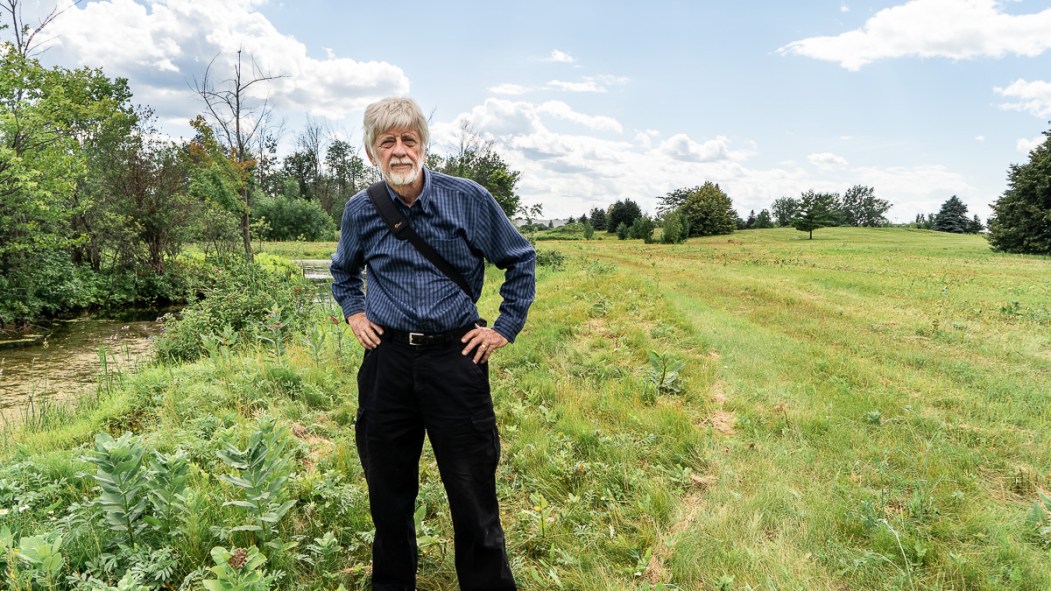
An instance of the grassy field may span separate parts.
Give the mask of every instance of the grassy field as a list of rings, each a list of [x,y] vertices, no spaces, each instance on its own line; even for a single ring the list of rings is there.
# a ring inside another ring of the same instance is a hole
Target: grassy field
[[[983,239],[915,229],[820,229],[812,242],[794,230],[756,230],[673,245],[644,245],[638,241],[540,242],[552,264],[539,269],[538,296],[525,331],[493,360],[491,372],[504,447],[499,482],[512,566],[522,589],[625,590],[1045,590],[1051,588],[1051,500],[1044,512],[1033,509],[1051,489],[1051,259],[992,254]],[[263,342],[214,354],[194,364],[149,367],[120,379],[109,395],[45,416],[24,431],[4,433],[0,446],[0,522],[18,537],[63,533],[64,576],[89,570],[113,584],[138,551],[174,548],[167,588],[199,589],[211,546],[261,545],[277,589],[358,589],[367,584],[369,522],[365,493],[353,445],[354,372],[361,355],[351,336],[320,307],[310,330],[280,349]],[[175,542],[147,527],[136,549],[85,503],[98,495],[85,457],[98,431],[135,433],[144,449],[187,452],[192,510],[173,526]],[[246,519],[230,465],[216,457],[228,445],[244,447],[264,416],[276,420],[294,464],[284,495],[297,502],[269,536],[230,529]],[[417,521],[422,552],[419,589],[455,590],[450,523],[436,469],[427,455]],[[334,244],[270,244],[263,251],[293,258],[326,258]],[[485,317],[495,317],[499,273],[492,269],[482,302]],[[7,566],[23,574],[31,568],[6,552]],[[103,554],[114,556],[112,573],[97,565]],[[64,579],[52,588],[89,589]]]

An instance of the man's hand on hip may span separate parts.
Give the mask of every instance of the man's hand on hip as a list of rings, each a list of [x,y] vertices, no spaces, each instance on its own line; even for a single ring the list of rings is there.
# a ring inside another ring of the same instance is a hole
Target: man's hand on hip
[[[381,326],[372,322],[366,317],[364,311],[347,317],[347,322],[351,327],[354,334],[359,343],[366,349],[371,350],[377,347],[380,343],[380,335],[384,334]]]
[[[467,345],[461,353],[466,356],[474,352],[473,362],[477,364],[486,362],[494,350],[507,346],[508,342],[504,336],[492,329],[483,327],[479,327],[470,331],[463,336],[461,341]]]

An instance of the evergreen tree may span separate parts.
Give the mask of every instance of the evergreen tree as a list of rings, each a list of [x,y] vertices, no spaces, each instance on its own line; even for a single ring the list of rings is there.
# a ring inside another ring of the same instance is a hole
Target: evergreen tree
[[[813,231],[823,227],[833,226],[836,222],[833,208],[836,201],[831,194],[823,193],[816,193],[811,190],[803,194],[799,202],[799,208],[796,217],[792,220],[792,224],[797,230],[809,233],[809,239],[813,239]]]
[[[607,218],[605,209],[595,207],[591,211],[589,220],[591,224],[596,231],[603,231],[607,230]]]
[[[1045,141],[1030,152],[1028,162],[1021,165],[1013,165],[1009,168],[1008,188],[992,206],[994,214],[989,221],[989,241],[994,250],[1004,252],[1051,255],[1051,131],[1047,131]]]
[[[942,204],[941,208],[934,220],[933,229],[937,231],[956,233],[967,233],[971,223],[967,216],[967,206],[959,198],[954,195]]]
[[[622,221],[617,227],[615,232],[619,240],[626,240],[629,236],[629,229]]]
[[[613,203],[606,218],[610,233],[622,223],[629,229],[636,219],[642,216],[641,209],[638,204],[629,198]]]
[[[979,234],[986,228],[977,214],[975,214],[968,227],[968,233]]]

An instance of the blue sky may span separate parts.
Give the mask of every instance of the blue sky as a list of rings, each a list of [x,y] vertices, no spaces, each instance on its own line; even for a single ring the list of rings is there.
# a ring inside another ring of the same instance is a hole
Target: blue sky
[[[523,177],[518,188],[525,204],[542,203],[546,217],[574,216],[627,197],[653,212],[660,194],[712,180],[724,187],[742,216],[809,189],[841,192],[855,184],[869,185],[894,205],[888,217],[905,222],[957,195],[984,219],[1004,186],[1009,164],[1024,162],[1051,118],[1051,1],[940,0],[771,2],[600,2],[588,0],[485,2],[342,2],[318,0],[108,0],[85,2],[69,9],[48,29],[55,38],[43,58],[52,64],[101,66],[109,75],[128,77],[137,102],[153,105],[170,134],[188,135],[187,121],[203,108],[189,87],[216,54],[216,69],[226,67],[239,46],[270,72],[286,76],[264,89],[284,127],[283,144],[290,149],[307,115],[338,137],[360,144],[361,109],[372,100],[392,94],[413,96],[432,117],[432,151],[451,151],[461,122],[467,119]],[[27,12],[45,10],[54,4],[27,0]]]

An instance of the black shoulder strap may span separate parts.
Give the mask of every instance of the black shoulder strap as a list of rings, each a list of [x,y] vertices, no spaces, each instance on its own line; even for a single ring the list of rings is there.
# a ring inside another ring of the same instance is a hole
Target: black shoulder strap
[[[460,288],[472,301],[476,301],[463,275],[459,272],[425,241],[418,235],[405,218],[396,208],[386,188],[385,182],[381,181],[369,186],[367,192],[372,202],[395,238],[399,240],[407,240],[429,261],[444,274],[457,284]]]

